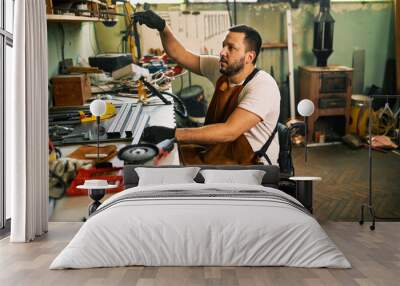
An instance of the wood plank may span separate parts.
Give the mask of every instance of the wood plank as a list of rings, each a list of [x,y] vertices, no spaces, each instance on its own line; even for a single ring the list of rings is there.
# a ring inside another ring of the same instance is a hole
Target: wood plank
[[[53,14],[49,15],[48,13],[47,18],[47,20],[51,22],[97,22],[102,20],[102,19],[95,17],[76,16],[74,15],[63,15]]]
[[[50,22],[70,22],[74,23],[89,22],[114,22],[118,20],[116,19],[111,19],[113,20],[95,17],[78,16],[72,15],[47,14],[47,20]]]
[[[263,45],[262,43],[261,49],[287,49],[287,43],[264,43]]]
[[[398,285],[397,274],[400,270],[400,231],[400,222],[378,222],[376,231],[370,231],[367,225],[361,226],[354,222],[323,222],[322,226],[330,237],[343,252],[352,264],[352,269],[299,268],[283,267],[145,267],[141,266],[74,270],[48,270],[49,264],[67,244],[80,227],[82,223],[49,223],[49,230],[47,234],[31,243],[9,243],[8,238],[0,241],[0,285],[128,285],[164,285],[168,286],[193,285],[238,285],[242,286],[283,285]]]

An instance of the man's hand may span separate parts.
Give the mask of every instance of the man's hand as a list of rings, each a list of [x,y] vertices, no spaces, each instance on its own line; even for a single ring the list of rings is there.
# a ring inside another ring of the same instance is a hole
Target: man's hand
[[[147,10],[143,12],[138,12],[134,13],[133,18],[134,22],[139,22],[140,25],[144,24],[150,28],[152,29],[156,29],[160,32],[161,32],[165,29],[166,24],[165,20],[161,18],[161,17],[151,10]]]
[[[142,139],[147,142],[157,144],[162,141],[166,139],[171,139],[175,137],[175,128],[170,128],[162,126],[149,126],[151,127],[147,127],[144,129]]]

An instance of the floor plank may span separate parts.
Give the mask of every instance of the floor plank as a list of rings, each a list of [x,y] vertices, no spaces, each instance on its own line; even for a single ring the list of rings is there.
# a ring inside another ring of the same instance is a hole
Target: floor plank
[[[230,286],[301,285],[307,286],[312,285],[383,285],[387,286],[398,285],[398,274],[400,270],[400,222],[378,222],[376,231],[370,231],[368,225],[361,226],[354,222],[322,222],[323,227],[330,237],[339,247],[352,264],[353,269],[316,269],[281,267],[129,267],[107,268],[77,270],[48,270],[50,263],[67,244],[80,227],[82,223],[64,223],[52,222],[49,226],[49,233],[28,244],[9,243],[8,237],[0,241],[0,285],[4,286],[25,285],[70,285],[125,285],[148,286],[178,286],[182,285],[207,286],[226,285]]]
[[[368,188],[368,149],[362,149],[354,150],[344,145],[333,145],[335,146],[314,147],[308,149],[308,162],[304,163],[304,147],[293,147],[293,157],[296,175],[301,176],[321,176],[323,181],[314,183],[314,215],[320,220],[349,221],[358,221],[360,217],[360,205],[367,202]],[[398,175],[400,168],[400,156],[390,152],[388,153],[373,152],[373,202],[378,216],[387,217],[396,217],[400,219],[400,187],[398,183]],[[66,197],[56,201],[56,207],[49,221],[82,221],[83,217],[87,216],[87,208],[91,201],[87,196]],[[369,219],[367,214],[365,219]]]

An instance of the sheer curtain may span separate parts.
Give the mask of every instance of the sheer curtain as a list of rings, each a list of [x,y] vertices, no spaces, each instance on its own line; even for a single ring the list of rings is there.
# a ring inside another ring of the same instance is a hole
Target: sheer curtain
[[[11,189],[12,196],[11,217],[11,231],[10,242],[28,242],[48,231],[48,132],[47,128],[48,116],[48,109],[47,102],[48,94],[47,83],[48,79],[47,28],[45,0],[19,0],[15,3],[14,34],[14,64],[13,77],[14,94],[6,98],[7,115],[6,120],[6,187]]]

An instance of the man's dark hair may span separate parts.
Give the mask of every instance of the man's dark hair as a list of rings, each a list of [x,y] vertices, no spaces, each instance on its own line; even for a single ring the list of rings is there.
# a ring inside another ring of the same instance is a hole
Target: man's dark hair
[[[256,56],[253,61],[253,64],[255,64],[261,49],[262,40],[260,35],[258,31],[251,27],[246,25],[236,25],[238,26],[234,26],[229,29],[230,32],[235,32],[244,33],[245,35],[245,40],[247,44],[247,51],[255,51],[256,55]]]

